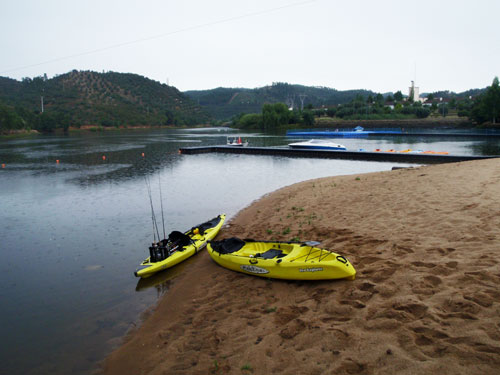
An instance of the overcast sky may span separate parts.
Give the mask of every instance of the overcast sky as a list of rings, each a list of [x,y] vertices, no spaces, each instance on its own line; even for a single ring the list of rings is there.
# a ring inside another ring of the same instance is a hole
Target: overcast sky
[[[456,92],[489,86],[494,77],[500,75],[500,0],[350,0],[252,0],[162,0],[12,0],[2,2],[0,14],[0,76],[18,79],[46,74],[50,77],[74,70],[113,71],[139,74],[177,87],[180,91],[221,87],[260,87],[277,82],[329,87],[341,90],[352,89],[368,89],[377,92],[401,91],[406,93],[412,79],[423,93],[449,89]]]

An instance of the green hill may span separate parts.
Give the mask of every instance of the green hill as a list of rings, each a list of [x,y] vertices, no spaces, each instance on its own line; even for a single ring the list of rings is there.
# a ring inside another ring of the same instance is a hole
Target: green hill
[[[202,108],[181,92],[175,88],[135,74],[109,72],[104,74],[90,71],[75,71],[48,79],[37,77],[33,79],[26,78],[21,81],[0,77],[0,103],[11,108],[22,108],[23,112],[36,113],[41,112],[41,96],[43,96],[44,108],[44,115],[56,117],[68,122],[70,126],[93,125],[113,126],[130,125],[192,125],[210,122],[210,117]]]
[[[366,97],[376,93],[366,90],[353,90],[339,91],[335,89],[323,87],[314,87],[298,85],[294,85],[286,83],[273,83],[272,85],[254,89],[238,88],[218,88],[210,90],[190,91],[183,92],[188,96],[195,101],[203,108],[215,118],[219,120],[225,120],[241,113],[260,113],[262,109],[263,104],[286,103],[289,107],[302,108],[302,99],[304,107],[310,104],[314,107],[329,106],[348,103],[358,95]]]

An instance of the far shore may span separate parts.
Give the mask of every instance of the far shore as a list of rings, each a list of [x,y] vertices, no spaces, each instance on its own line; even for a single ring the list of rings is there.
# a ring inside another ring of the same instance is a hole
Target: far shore
[[[313,374],[441,374],[497,374],[500,367],[500,248],[500,159],[485,160],[417,167],[384,172],[323,178],[295,184],[266,195],[243,210],[222,229],[217,239],[234,237],[268,240],[318,240],[324,248],[346,256],[357,270],[356,280],[319,281],[315,282],[270,280],[231,271],[216,265],[205,250],[197,255],[171,284],[169,290],[139,328],[130,333],[123,342],[102,364],[102,372],[108,375],[129,374]]]
[[[385,119],[375,120],[371,119],[347,120],[334,118],[322,117],[316,119],[315,127],[351,127],[360,126],[368,128],[387,127],[420,128],[457,128],[478,128],[467,118],[463,118],[455,116],[450,116],[448,117],[429,117],[422,119]]]
[[[32,129],[9,130],[8,132],[4,133],[0,133],[0,137],[19,137],[36,135],[49,134],[64,134],[92,132],[106,132],[126,130],[139,130],[162,129],[186,129],[191,127],[183,126],[182,127],[176,126],[162,126],[150,125],[124,126],[118,126],[106,127],[99,125],[83,125],[79,127],[70,126],[67,130],[59,128],[50,133],[43,133],[39,131]],[[201,125],[192,127],[197,127],[208,126],[210,125]]]
[[[392,127],[415,128],[427,128],[460,129],[468,128],[471,129],[500,129],[500,124],[486,124],[482,126],[474,126],[467,118],[449,117],[435,117],[423,119],[396,119],[374,120],[353,120],[333,119],[325,117],[317,118],[313,128],[325,128],[329,127],[352,128],[359,126],[370,128]],[[106,126],[88,124],[79,127],[71,126],[66,130],[56,129],[52,134],[76,133],[89,132],[100,132],[128,130],[167,129],[182,129],[206,127],[216,127],[208,124],[202,124],[191,126],[178,126],[170,125],[166,126],[152,125],[125,125],[104,127]],[[1,138],[19,137],[44,134],[34,129],[16,129],[5,131],[0,134]],[[291,124],[285,127],[280,127],[279,130],[294,129],[304,127],[297,124]]]

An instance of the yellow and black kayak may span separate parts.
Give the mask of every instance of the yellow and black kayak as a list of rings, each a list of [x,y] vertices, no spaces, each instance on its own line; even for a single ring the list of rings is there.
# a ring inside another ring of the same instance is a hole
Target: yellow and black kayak
[[[211,220],[196,226],[184,233],[177,231],[170,233],[168,238],[155,243],[149,248],[150,256],[143,261],[134,273],[136,277],[146,278],[154,274],[159,271],[172,267],[195,254],[205,247],[208,241],[213,239],[217,235],[225,220],[226,215],[222,214]]]
[[[261,277],[294,280],[304,280],[347,279],[354,280],[356,272],[354,268],[344,256],[316,247],[320,243],[316,242],[297,243],[291,242],[261,242],[250,240],[243,240],[236,238],[231,238],[220,241],[211,241],[207,246],[207,250],[214,261],[224,267],[236,271]]]

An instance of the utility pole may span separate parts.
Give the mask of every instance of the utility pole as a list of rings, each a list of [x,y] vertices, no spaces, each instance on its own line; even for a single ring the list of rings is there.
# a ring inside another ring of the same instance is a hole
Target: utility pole
[[[304,100],[307,95],[303,94],[300,94],[299,96],[301,103],[301,111],[303,111],[304,105]]]
[[[43,81],[42,86],[41,104],[41,113],[45,112],[44,111],[44,96],[45,82],[47,79],[47,75],[45,72],[42,81]]]
[[[289,109],[291,108],[292,110],[295,109],[294,99],[294,95],[292,96],[288,96],[286,101],[286,105],[287,104]]]

